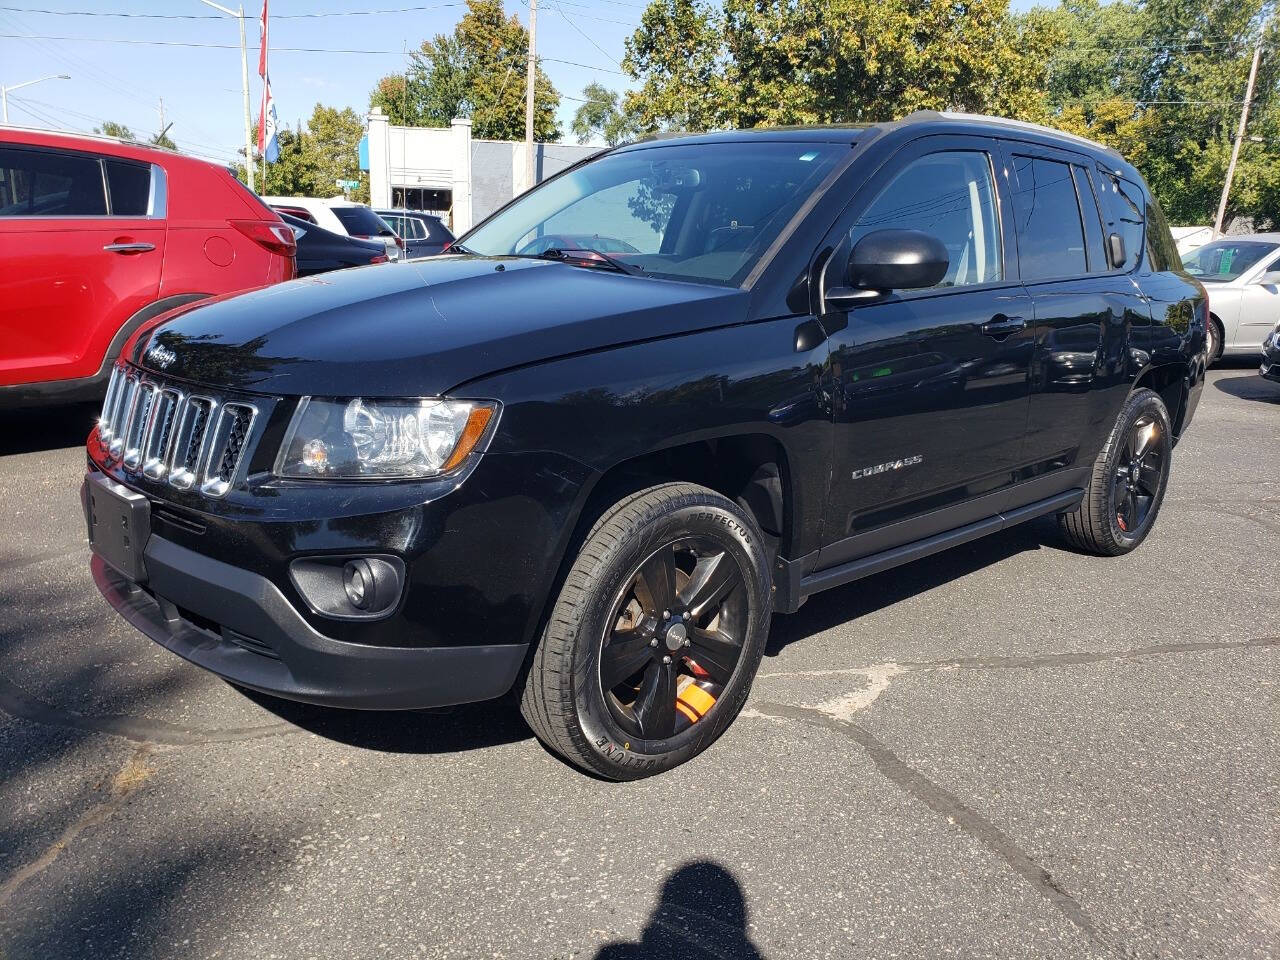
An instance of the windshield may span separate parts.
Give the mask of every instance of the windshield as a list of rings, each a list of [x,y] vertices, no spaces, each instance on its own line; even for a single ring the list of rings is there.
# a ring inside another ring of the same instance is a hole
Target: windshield
[[[1209,243],[1183,256],[1183,265],[1188,272],[1205,282],[1228,282],[1236,279],[1279,248],[1275,244],[1253,241],[1237,241],[1223,240]]]
[[[737,285],[841,157],[849,153],[849,144],[759,141],[693,145],[673,143],[609,154],[535,188],[461,240],[468,251],[483,255],[542,256],[564,250],[595,250],[648,276]]]

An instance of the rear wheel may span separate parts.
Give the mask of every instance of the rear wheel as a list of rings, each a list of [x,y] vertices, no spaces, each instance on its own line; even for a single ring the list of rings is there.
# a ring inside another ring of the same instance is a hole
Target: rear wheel
[[[568,574],[534,658],[520,709],[543,743],[574,764],[613,780],[634,779],[674,767],[705,749],[725,730],[743,706],[762,654],[769,623],[769,567],[763,539],[753,519],[737,505],[709,489],[690,484],[672,483],[647,488],[615,504],[594,524]]]
[[[1217,318],[1211,316],[1206,329],[1206,367],[1210,366],[1221,358],[1224,340],[1223,328]]]
[[[1144,387],[1131,395],[1121,412],[1106,445],[1095,463],[1091,481],[1078,510],[1060,516],[1060,525],[1066,539],[1077,548],[1102,555],[1114,556],[1129,552],[1140,544],[1153,526],[1166,490],[1171,463],[1172,435],[1169,415],[1160,395]]]

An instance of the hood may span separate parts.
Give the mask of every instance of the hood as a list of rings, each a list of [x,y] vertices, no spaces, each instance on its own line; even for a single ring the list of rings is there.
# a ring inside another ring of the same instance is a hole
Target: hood
[[[227,388],[286,395],[355,396],[431,396],[488,373],[560,356],[744,321],[748,295],[739,289],[650,279],[543,260],[467,257],[436,258],[345,270],[297,280],[226,299],[198,304],[139,339],[133,358],[159,374]]]

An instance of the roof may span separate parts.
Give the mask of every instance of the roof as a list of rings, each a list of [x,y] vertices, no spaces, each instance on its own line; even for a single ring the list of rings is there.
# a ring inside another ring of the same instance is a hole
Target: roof
[[[1083,147],[1094,153],[1104,154],[1123,163],[1123,157],[1114,149],[1077,135],[1042,125],[1007,118],[950,111],[941,112],[921,110],[896,121],[882,124],[856,124],[770,127],[699,133],[666,133],[652,135],[633,142],[620,149],[650,146],[660,142],[673,141],[690,144],[706,144],[765,140],[789,142],[802,141],[848,143],[896,130],[925,125],[937,128],[937,132],[981,128],[984,133],[992,135],[992,127],[1047,142],[1056,142],[1066,148],[1078,150]]]

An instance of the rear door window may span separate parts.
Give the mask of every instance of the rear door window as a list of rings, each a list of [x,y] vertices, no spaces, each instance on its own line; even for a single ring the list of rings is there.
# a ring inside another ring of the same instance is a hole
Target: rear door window
[[[61,151],[0,148],[0,217],[85,217],[106,215],[107,207],[102,165],[96,157]]]
[[[143,164],[117,159],[105,159],[104,163],[106,170],[111,203],[110,208],[112,216],[140,217],[148,215],[151,183],[151,169],[149,164]]]
[[[1038,157],[1014,155],[1013,160],[1017,183],[1013,198],[1022,280],[1027,281],[1083,275],[1088,269],[1084,232],[1079,202],[1070,164]]]

